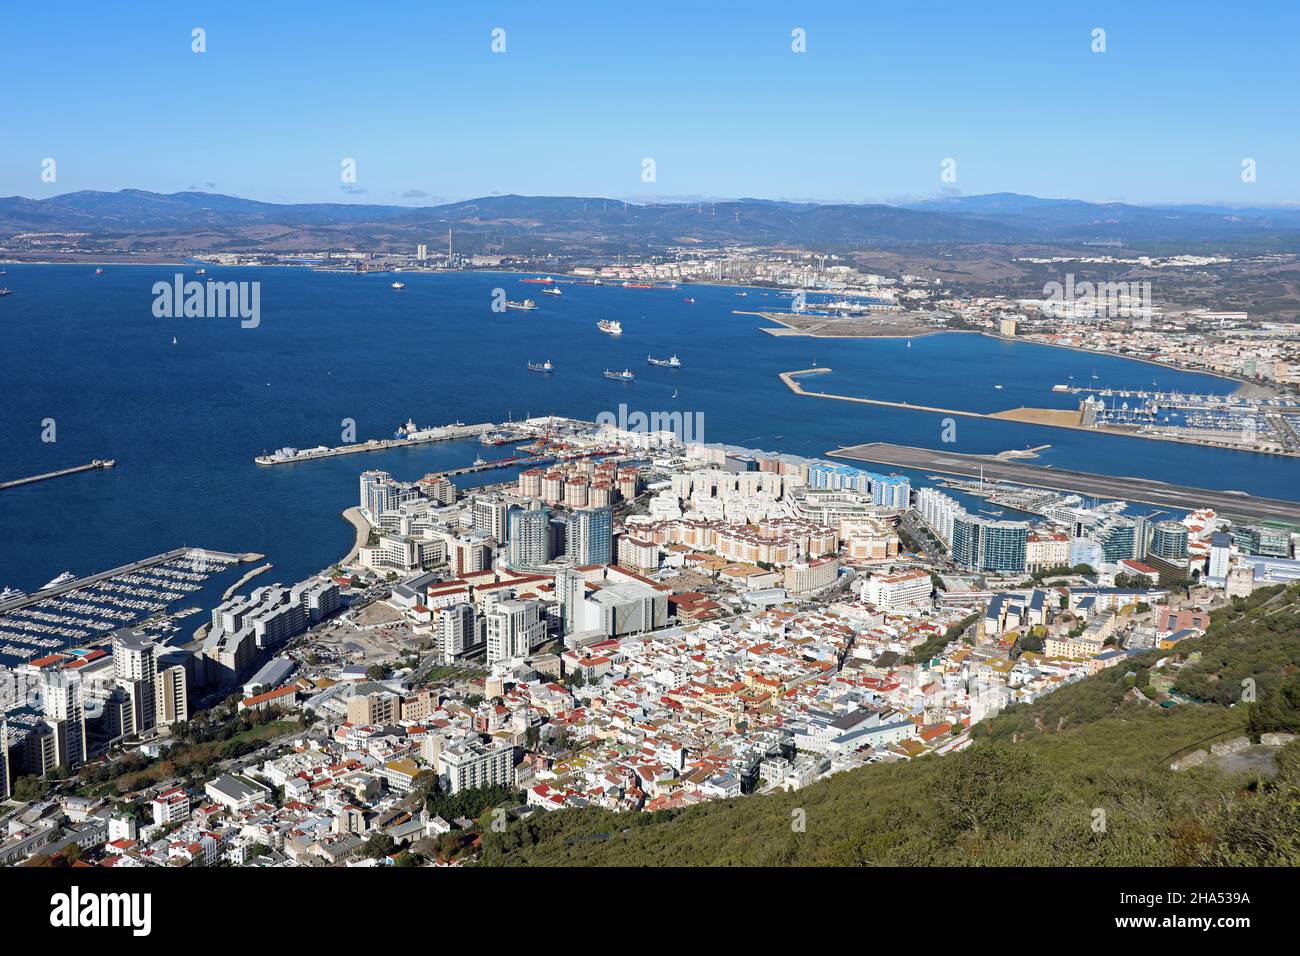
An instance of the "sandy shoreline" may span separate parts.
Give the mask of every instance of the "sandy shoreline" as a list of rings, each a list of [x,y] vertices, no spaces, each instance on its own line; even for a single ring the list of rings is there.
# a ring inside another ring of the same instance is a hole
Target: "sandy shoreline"
[[[341,566],[350,565],[357,557],[361,548],[366,545],[372,528],[362,515],[359,506],[353,506],[342,512],[341,516],[353,525],[355,533],[354,546],[347,556],[337,563]]]

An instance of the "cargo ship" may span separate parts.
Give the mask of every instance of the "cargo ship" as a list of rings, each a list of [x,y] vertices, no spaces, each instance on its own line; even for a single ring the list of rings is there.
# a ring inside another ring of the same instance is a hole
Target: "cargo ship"
[[[617,320],[611,320],[603,319],[598,321],[597,326],[600,331],[612,335],[622,335],[622,330],[621,323]]]
[[[523,310],[525,311],[534,310],[538,307],[533,299],[525,299],[521,302],[507,300],[505,304],[507,309]]]
[[[639,283],[628,281],[626,281],[622,283],[623,288],[636,289],[649,289],[653,288],[653,285],[649,283]]]
[[[563,294],[562,290],[557,287],[550,287],[542,291],[544,295],[545,294],[556,296],[562,296]]]
[[[550,277],[538,276],[540,277],[524,278],[519,281],[526,283],[541,284],[551,284],[555,282],[554,278]]]
[[[550,360],[546,360],[544,363],[536,363],[530,362],[526,364],[529,371],[548,373],[553,372],[553,366]]]
[[[603,374],[608,379],[625,382],[629,382],[634,379],[634,375],[631,371],[626,369],[621,372],[612,372],[606,369]]]
[[[655,366],[673,368],[680,368],[682,364],[675,354],[667,359],[663,359],[647,356],[648,363]]]

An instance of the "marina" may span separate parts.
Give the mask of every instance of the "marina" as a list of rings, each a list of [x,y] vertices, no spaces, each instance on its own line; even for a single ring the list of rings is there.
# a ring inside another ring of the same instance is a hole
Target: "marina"
[[[169,606],[192,596],[204,587],[209,578],[237,564],[259,560],[262,555],[226,553],[189,548],[180,548],[103,572],[81,577],[65,574],[32,595],[7,590],[8,598],[0,603],[0,662],[11,665],[88,643],[112,631],[164,613]]]

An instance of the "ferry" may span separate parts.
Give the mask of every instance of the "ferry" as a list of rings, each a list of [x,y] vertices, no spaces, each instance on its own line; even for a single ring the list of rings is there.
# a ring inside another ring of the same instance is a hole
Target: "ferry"
[[[391,284],[391,288],[396,290],[400,290],[405,288],[405,283],[398,281],[396,281]]]
[[[518,302],[507,300],[505,304],[507,309],[511,309],[527,311],[538,309],[534,300],[525,298],[522,302]]]
[[[548,373],[553,372],[553,366],[550,360],[546,360],[544,363],[536,363],[530,362],[526,364],[529,371]]]
[[[606,369],[603,374],[608,379],[625,382],[629,382],[634,379],[634,375],[631,371],[626,369],[621,372],[612,372]]]
[[[647,356],[648,363],[655,366],[674,368],[680,368],[682,364],[675,354],[667,359],[661,359]]]
[[[551,284],[555,282],[554,278],[550,277],[541,276],[537,277],[529,278],[524,278],[519,281],[524,283],[543,284]]]
[[[546,294],[556,296],[562,296],[563,294],[562,290],[557,287],[551,287],[543,290],[543,294]]]
[[[617,320],[603,319],[597,322],[597,326],[600,331],[608,334],[617,336],[622,334],[622,330],[621,323]]]
[[[76,575],[69,571],[65,571],[44,585],[40,590],[49,590],[76,579]]]

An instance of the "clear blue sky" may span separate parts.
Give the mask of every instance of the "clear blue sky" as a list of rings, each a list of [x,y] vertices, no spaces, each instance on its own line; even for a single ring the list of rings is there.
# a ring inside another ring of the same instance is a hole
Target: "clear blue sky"
[[[271,201],[421,203],[499,193],[614,196],[743,196],[859,201],[937,194],[942,160],[956,159],[956,189],[967,194],[1008,191],[1096,200],[1273,202],[1299,199],[1300,5],[1292,0],[1247,3],[1032,0],[859,0],[841,3],[695,2],[291,2],[131,3],[10,3],[0,19],[0,194],[42,197],[79,189],[209,190]],[[358,184],[348,192],[338,176],[345,156],[357,160]],[[207,29],[207,53],[190,52],[193,27]],[[807,53],[791,53],[791,29],[806,29]],[[57,183],[41,182],[41,160],[57,160]],[[1257,182],[1241,182],[1241,160],[1257,160]],[[1094,27],[1106,29],[1106,53],[1090,51]],[[492,54],[490,33],[506,30],[506,53]],[[656,160],[656,182],[640,180],[645,157]]]

